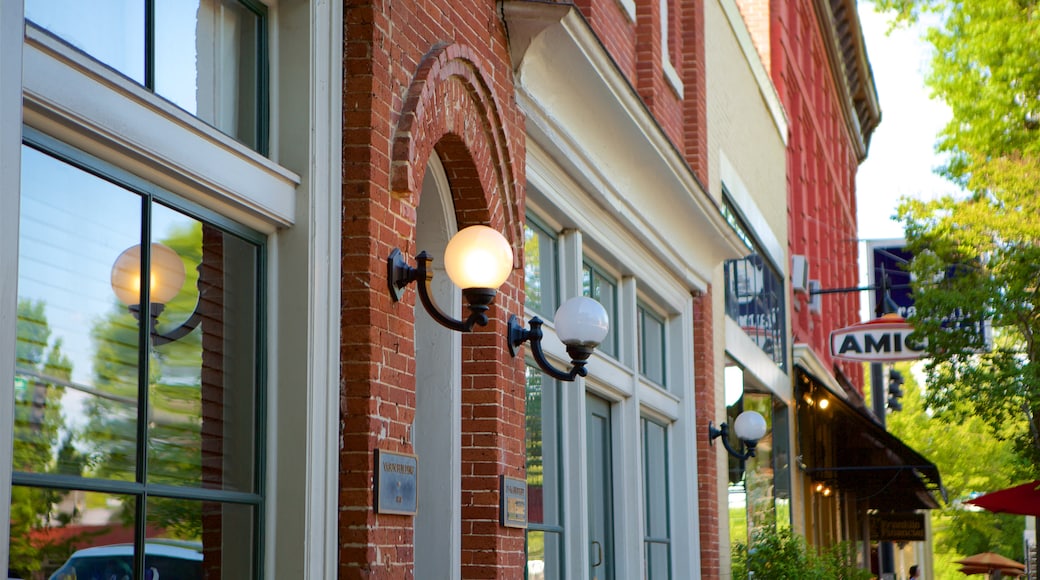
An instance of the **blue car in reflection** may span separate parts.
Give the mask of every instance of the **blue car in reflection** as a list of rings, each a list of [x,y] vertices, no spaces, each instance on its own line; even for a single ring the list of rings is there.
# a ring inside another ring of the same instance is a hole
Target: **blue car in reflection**
[[[82,549],[75,552],[64,565],[51,575],[49,580],[133,580],[134,550],[133,544],[116,544]],[[145,580],[202,580],[202,548],[200,543],[148,541],[145,547]]]

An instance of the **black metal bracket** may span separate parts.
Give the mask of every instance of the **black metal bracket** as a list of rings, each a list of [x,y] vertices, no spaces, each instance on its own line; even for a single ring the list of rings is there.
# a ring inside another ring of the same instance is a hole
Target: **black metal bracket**
[[[195,308],[190,317],[174,329],[164,332],[158,332],[158,318],[165,309],[165,304],[151,303],[149,309],[149,330],[151,337],[151,344],[156,347],[178,340],[191,333],[200,324],[202,316],[199,312],[199,303]],[[140,305],[131,305],[127,308],[139,322],[141,318]],[[199,300],[201,304],[202,296],[200,292]]]
[[[486,326],[489,321],[487,313],[497,294],[497,290],[490,288],[473,288],[463,289],[462,293],[471,313],[466,320],[458,320],[448,315],[433,302],[431,284],[434,274],[429,265],[434,259],[424,251],[416,256],[417,268],[408,265],[399,249],[395,248],[387,259],[387,278],[391,297],[396,303],[402,297],[404,288],[413,282],[417,282],[417,291],[421,302],[432,318],[441,325],[460,332],[470,332],[474,326]]]
[[[586,377],[588,372],[586,366],[587,360],[594,351],[594,347],[583,345],[566,345],[567,352],[571,357],[572,368],[566,372],[556,368],[548,361],[541,346],[543,321],[537,316],[532,318],[529,322],[529,329],[525,329],[515,315],[511,315],[508,323],[507,338],[508,345],[511,356],[516,357],[519,346],[526,342],[530,342],[532,354],[535,361],[542,370],[555,379],[563,381],[573,381],[579,376]]]
[[[715,428],[713,422],[709,422],[709,444],[713,445],[715,439],[721,437],[724,446],[728,453],[734,457],[742,461],[755,456],[756,451],[757,441],[752,441],[742,440],[743,445],[747,451],[740,452],[733,448],[729,441],[728,432],[728,424],[724,422],[720,424],[719,428]]]

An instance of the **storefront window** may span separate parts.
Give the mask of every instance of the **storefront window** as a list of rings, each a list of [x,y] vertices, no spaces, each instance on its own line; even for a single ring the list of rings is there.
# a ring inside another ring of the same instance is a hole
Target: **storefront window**
[[[261,3],[242,0],[115,0],[105,2],[81,2],[46,0],[27,0],[25,10],[27,19],[185,110],[262,153],[267,151],[266,9]]]
[[[748,336],[782,369],[787,369],[786,307],[784,278],[777,267],[766,257],[760,245],[747,228],[728,198],[724,198],[723,215],[731,226],[748,248],[749,254],[744,258],[725,261],[725,309],[727,316],[737,322]]]
[[[262,237],[190,206],[163,191],[40,135],[23,148],[19,250],[18,309],[10,564],[23,577],[48,577],[61,567],[57,578],[89,578],[97,570],[119,577],[203,578],[224,575],[250,577],[257,568],[262,494],[260,388],[260,337]],[[121,278],[117,260],[126,250],[136,271],[150,270],[150,284],[141,284],[141,277]],[[133,558],[143,546],[145,558]]]
[[[614,321],[618,320],[617,280],[604,272],[601,268],[587,260],[583,265],[582,280],[583,295],[590,297],[600,302],[606,310],[611,321],[608,335],[598,347],[598,351],[614,357],[618,357],[618,340],[617,325]]]
[[[656,421],[642,417],[644,510],[645,516],[644,559],[645,568],[644,577],[648,580],[667,580],[671,578],[671,545],[669,516],[668,453],[667,427]]]
[[[531,580],[557,580],[562,578],[562,534],[560,484],[561,472],[559,418],[559,383],[532,366],[526,366],[526,468],[529,504],[528,509],[528,528],[526,540],[527,556],[526,579]]]
[[[525,269],[525,306],[550,321],[554,318],[558,302],[557,263],[557,238],[545,227],[528,215],[525,227],[525,245],[524,249]]]
[[[790,503],[790,478],[788,429],[789,421],[787,410],[781,400],[770,394],[753,390],[754,385],[746,383],[744,370],[729,360],[725,373],[725,384],[727,411],[727,421],[731,424],[739,414],[745,411],[757,411],[767,420],[767,433],[757,444],[755,456],[743,461],[728,455],[729,472],[729,513],[731,542],[746,542],[755,530],[768,526],[789,527],[791,522]],[[730,430],[731,444],[739,449],[741,444]]]
[[[665,373],[666,358],[665,339],[665,324],[662,318],[643,303],[638,303],[637,312],[639,335],[639,346],[640,358],[639,363],[640,373],[648,379],[662,386],[666,386]]]

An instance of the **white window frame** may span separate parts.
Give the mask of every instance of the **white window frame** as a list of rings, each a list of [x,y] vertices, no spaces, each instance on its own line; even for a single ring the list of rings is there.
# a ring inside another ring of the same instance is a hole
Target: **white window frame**
[[[671,88],[675,91],[679,99],[684,99],[684,85],[682,80],[671,59],[669,43],[671,31],[671,20],[673,16],[670,12],[669,7],[669,0],[659,0],[660,13],[661,45],[661,58],[662,70],[666,80]]]
[[[21,143],[22,127],[27,125],[268,236],[267,387],[268,442],[263,577],[335,578],[338,567],[339,269],[341,151],[342,5],[304,0],[268,0],[270,71],[270,159],[256,152],[24,21],[23,0],[0,1],[0,266],[6,274],[0,278],[0,398],[13,399]],[[9,520],[12,447],[11,438],[0,438],[0,516]],[[14,417],[11,406],[0,405],[0,432],[11,432]],[[8,562],[9,528],[0,525],[0,566]]]

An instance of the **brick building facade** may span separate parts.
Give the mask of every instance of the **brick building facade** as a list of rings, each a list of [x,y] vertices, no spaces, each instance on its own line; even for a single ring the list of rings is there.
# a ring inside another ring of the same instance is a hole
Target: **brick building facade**
[[[791,406],[781,386],[790,356],[786,301],[749,314],[731,311],[728,296],[749,279],[728,278],[726,265],[766,263],[773,285],[786,289],[786,118],[733,0],[322,2],[302,0],[202,0],[172,15],[162,3],[140,2],[123,12],[63,13],[34,0],[0,3],[0,181],[0,265],[16,275],[0,279],[0,396],[17,396],[5,385],[33,382],[51,410],[46,429],[31,426],[31,407],[0,408],[0,428],[15,433],[13,445],[0,449],[0,510],[12,523],[0,537],[0,563],[26,578],[75,567],[93,553],[90,538],[133,538],[108,557],[131,577],[165,572],[147,556],[162,549],[218,578],[727,578],[727,455],[707,438],[709,425],[728,421],[723,370],[739,364],[749,392]],[[460,316],[462,299],[441,268],[443,249],[455,232],[480,223],[503,234],[514,254],[512,270],[488,312],[489,323],[468,332],[451,331],[430,318],[411,284],[393,299],[387,259],[396,248],[410,265],[424,249],[434,256],[430,293],[450,316]],[[535,362],[529,344],[512,357],[506,336],[510,317],[545,319],[543,347],[551,365],[568,365],[552,316],[557,305],[585,294],[607,307],[612,329],[577,382],[558,381]],[[108,282],[110,263],[132,242],[140,246],[139,270],[155,273],[163,245],[173,248],[188,273],[167,306],[139,283],[129,306],[115,305]],[[414,460],[416,509],[377,510],[382,453]],[[505,480],[527,482],[527,529],[503,524],[502,498]],[[49,329],[39,348],[70,351],[62,368],[23,354],[34,342],[26,323]],[[59,433],[88,461],[58,469]],[[56,262],[63,289],[40,286],[34,270]],[[115,321],[126,337],[114,340],[82,320]],[[33,238],[38,222],[54,231],[61,253]],[[116,378],[103,363],[115,348],[128,349]],[[60,546],[21,540],[60,536],[69,540]]]

